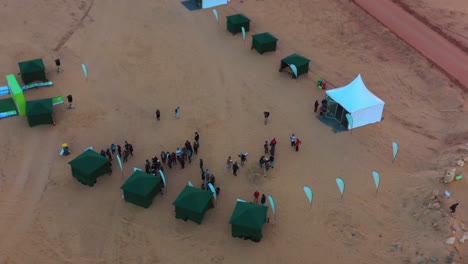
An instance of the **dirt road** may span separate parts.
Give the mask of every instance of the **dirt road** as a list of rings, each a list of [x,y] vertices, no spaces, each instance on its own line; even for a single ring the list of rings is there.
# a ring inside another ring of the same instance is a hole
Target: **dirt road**
[[[382,0],[378,1],[370,0],[353,0],[357,5],[374,17],[409,44],[442,69],[453,78],[457,80],[461,85],[468,89],[468,67],[465,66],[468,61],[468,55],[443,37],[415,18],[390,0]]]

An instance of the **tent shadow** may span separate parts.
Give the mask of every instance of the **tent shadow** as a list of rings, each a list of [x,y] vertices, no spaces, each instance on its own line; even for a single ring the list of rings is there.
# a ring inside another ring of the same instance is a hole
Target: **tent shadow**
[[[192,11],[201,9],[201,7],[197,6],[198,5],[194,2],[196,1],[190,0],[185,0],[187,1],[182,1],[181,4],[186,7],[189,11]]]
[[[316,119],[326,126],[330,127],[334,133],[337,133],[346,131],[346,129],[341,123],[334,119],[325,117],[320,117],[320,115],[316,115]]]

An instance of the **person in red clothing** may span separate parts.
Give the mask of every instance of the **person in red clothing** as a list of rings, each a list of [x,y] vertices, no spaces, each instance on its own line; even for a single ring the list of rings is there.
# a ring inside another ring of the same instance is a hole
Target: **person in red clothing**
[[[275,138],[273,138],[270,143],[270,146],[276,146],[277,142]]]
[[[297,138],[295,144],[296,151],[299,151],[299,147],[301,143],[302,142],[298,139],[300,138]]]
[[[260,195],[258,191],[255,191],[254,194],[254,204],[258,204],[258,199]]]

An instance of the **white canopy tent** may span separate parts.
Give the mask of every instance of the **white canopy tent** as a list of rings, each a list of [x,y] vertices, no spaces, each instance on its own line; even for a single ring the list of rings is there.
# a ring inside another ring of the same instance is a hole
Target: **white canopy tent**
[[[216,6],[228,4],[229,0],[202,0],[202,7],[203,9],[208,8],[214,7]]]
[[[351,83],[343,87],[326,91],[327,101],[333,100],[334,102],[328,104],[328,109],[333,113],[335,118],[342,123],[345,122],[349,129],[351,129],[374,123],[381,121],[385,102],[383,101],[368,90],[363,82],[360,73]],[[352,118],[352,126],[345,119],[346,112],[350,114]],[[331,108],[336,107],[335,110]]]

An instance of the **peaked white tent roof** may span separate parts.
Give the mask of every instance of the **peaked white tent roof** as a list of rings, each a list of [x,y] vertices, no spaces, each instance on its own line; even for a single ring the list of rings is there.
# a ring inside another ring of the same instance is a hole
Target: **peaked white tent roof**
[[[350,83],[343,87],[326,91],[327,96],[328,96],[344,108],[348,112],[350,113],[353,119],[353,128],[381,121],[383,110],[384,102],[379,98],[369,91],[363,82],[360,74]]]

